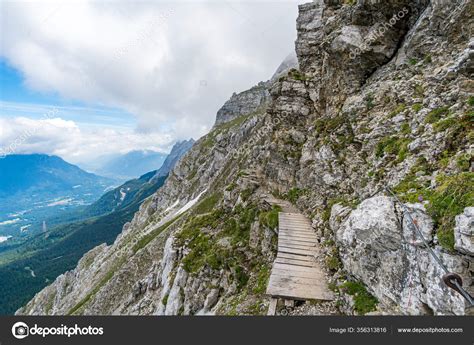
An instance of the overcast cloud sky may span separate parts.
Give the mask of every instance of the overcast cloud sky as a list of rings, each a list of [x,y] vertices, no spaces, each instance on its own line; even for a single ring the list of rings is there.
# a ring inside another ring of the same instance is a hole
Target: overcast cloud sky
[[[176,140],[198,138],[207,132],[213,124],[217,110],[232,94],[249,88],[260,81],[269,79],[283,59],[293,50],[296,31],[297,4],[305,1],[256,2],[214,1],[210,2],[192,1],[66,1],[1,1],[0,36],[1,59],[0,148],[9,148],[14,141],[15,153],[39,152],[59,155],[72,162],[90,162],[103,154],[126,152],[133,149],[151,149],[166,152]]]

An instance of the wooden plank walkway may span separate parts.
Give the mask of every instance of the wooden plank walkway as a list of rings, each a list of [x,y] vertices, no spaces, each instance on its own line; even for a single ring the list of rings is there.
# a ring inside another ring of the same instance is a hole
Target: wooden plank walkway
[[[325,274],[316,259],[320,253],[318,241],[309,221],[304,215],[296,212],[288,212],[288,208],[284,207],[284,212],[279,212],[279,224],[278,253],[273,265],[266,293],[275,298],[282,298],[292,300],[308,300],[312,299],[321,300],[333,300],[334,296],[327,286]],[[280,200],[280,206],[284,205]],[[293,211],[294,207],[289,209]]]

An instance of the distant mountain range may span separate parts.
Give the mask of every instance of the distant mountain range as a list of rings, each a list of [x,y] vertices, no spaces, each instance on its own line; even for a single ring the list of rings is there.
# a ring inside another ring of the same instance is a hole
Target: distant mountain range
[[[167,154],[157,152],[149,150],[143,150],[139,151],[132,151],[122,155],[113,157],[106,159],[102,166],[94,170],[100,175],[123,180],[126,180],[138,177],[148,172],[159,169],[162,165],[166,158]]]
[[[117,185],[117,181],[86,172],[78,167],[69,163],[58,157],[41,154],[32,154],[28,155],[10,155],[0,160],[0,235],[7,236],[14,236],[7,242],[10,243],[21,240],[38,231],[42,231],[42,222],[52,216],[58,216],[67,211],[82,205],[90,204],[96,200],[108,189]]]
[[[80,207],[48,219],[49,228],[45,233],[41,232],[19,245],[0,246],[0,281],[4,283],[0,284],[0,314],[7,314],[12,313],[61,273],[74,267],[79,259],[85,252],[102,243],[111,244],[121,231],[124,224],[132,219],[143,201],[157,191],[164,183],[170,171],[195,141],[191,139],[176,144],[160,169],[151,171],[135,179],[130,180],[104,194],[95,202],[89,205]]]
[[[99,186],[104,188],[110,185],[113,181],[84,171],[78,167],[65,161],[59,157],[40,154],[32,154],[28,155],[9,155],[0,160],[0,197],[11,197],[18,193],[27,193],[33,194],[47,192],[48,194],[59,193],[66,191],[71,191],[80,187],[85,188],[93,187],[96,190]]]
[[[191,139],[178,142],[174,145],[170,153],[166,159],[163,163],[161,168],[157,171],[155,177],[160,177],[165,175],[169,173],[173,168],[176,163],[194,144],[195,140],[191,138]]]

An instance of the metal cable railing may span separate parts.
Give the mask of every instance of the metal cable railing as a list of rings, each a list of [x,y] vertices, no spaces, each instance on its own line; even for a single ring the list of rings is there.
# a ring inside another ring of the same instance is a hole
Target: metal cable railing
[[[403,209],[404,213],[407,215],[417,234],[430,254],[445,273],[442,278],[443,282],[449,287],[453,289],[463,296],[467,301],[471,307],[474,306],[474,298],[461,286],[463,285],[462,278],[457,274],[449,271],[446,267],[441,260],[432,249],[423,235],[417,224],[412,217],[410,212],[407,206],[401,202],[394,192],[388,187],[384,187],[385,189],[395,200]]]

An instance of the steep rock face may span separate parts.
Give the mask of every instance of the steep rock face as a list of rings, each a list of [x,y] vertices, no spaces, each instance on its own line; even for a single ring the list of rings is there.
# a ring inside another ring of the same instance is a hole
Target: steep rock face
[[[369,286],[383,307],[405,314],[423,314],[429,312],[437,314],[463,314],[464,306],[464,301],[461,296],[441,283],[439,278],[443,275],[441,268],[434,263],[428,252],[420,242],[411,222],[406,221],[406,216],[390,197],[378,196],[364,200],[356,209],[352,211],[340,225],[332,227],[340,250],[340,256],[346,270]],[[469,259],[445,253],[437,249],[437,254],[449,270],[457,272],[468,277]],[[417,213],[412,215],[421,229],[427,229],[424,237],[428,239],[433,229],[432,220],[419,208]],[[340,212],[336,207],[330,218],[336,218]],[[469,285],[473,282],[469,279],[465,284]]]
[[[342,302],[349,295],[347,283],[356,283],[378,299],[378,312],[394,314],[463,314],[465,306],[462,299],[444,286],[440,279],[443,273],[412,231],[406,218],[383,188],[389,185],[410,209],[429,244],[449,269],[463,276],[464,287],[473,293],[473,256],[466,250],[465,209],[473,206],[472,193],[472,124],[469,119],[473,110],[469,33],[473,25],[473,0],[456,3],[435,1],[359,1],[353,5],[337,1],[318,1],[300,6],[296,49],[300,70],[294,68],[264,86],[271,96],[250,96],[248,108],[240,106],[248,101],[244,95],[235,107],[230,102],[211,132],[199,140],[174,169],[162,189],[147,200],[113,245],[102,249],[90,267],[80,265],[39,294],[18,313],[129,314],[264,314],[269,300],[263,295],[270,265],[275,253],[274,213],[264,197],[271,193],[292,202],[310,217],[325,249],[325,257],[333,286]],[[369,313],[354,301],[341,313]],[[68,279],[68,290],[57,299],[54,294],[64,277]],[[409,11],[384,30],[379,29],[406,7]],[[88,287],[76,278],[88,276]]]
[[[234,93],[228,101],[218,110],[216,118],[215,126],[231,121],[241,116],[255,112],[264,108],[270,101],[269,87],[280,77],[286,74],[290,70],[298,67],[298,61],[295,53],[293,52],[287,56],[277,69],[270,80],[262,82],[248,90],[238,93]]]
[[[248,90],[238,93],[234,93],[230,99],[219,109],[217,113],[215,125],[219,125],[232,120],[238,117],[255,111],[264,105],[269,100],[267,87],[267,83],[262,82]]]
[[[415,2],[404,0],[387,2],[381,5],[371,1],[358,1],[354,6],[341,6],[344,1],[327,1],[320,0],[300,6],[300,15],[297,21],[297,27],[299,36],[296,42],[296,51],[302,72],[312,76],[316,76],[312,87],[312,100],[319,105],[319,109],[327,112],[338,111],[337,106],[349,95],[360,90],[360,88],[374,71],[389,61],[396,52],[409,28],[417,18],[417,15],[429,1],[419,1]]]

